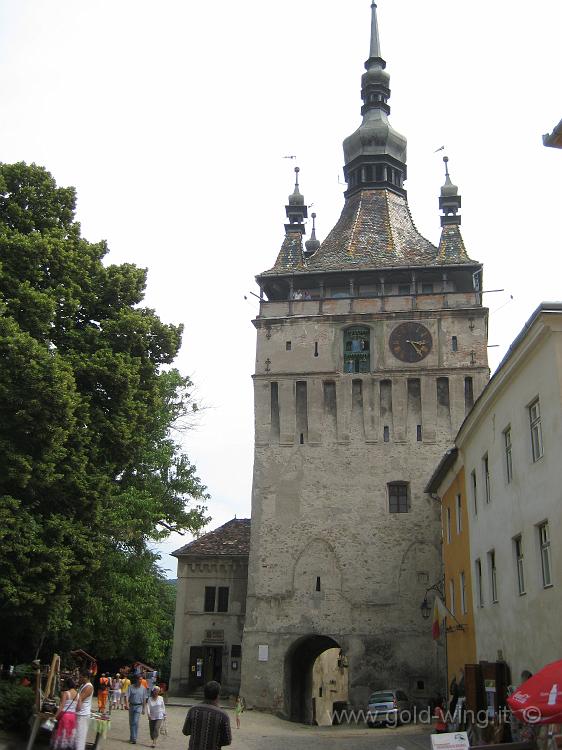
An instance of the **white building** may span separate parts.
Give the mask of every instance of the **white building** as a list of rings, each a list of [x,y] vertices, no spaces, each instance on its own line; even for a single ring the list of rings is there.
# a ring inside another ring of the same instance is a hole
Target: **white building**
[[[562,367],[562,303],[543,303],[532,315],[460,429],[456,443],[464,458],[470,528],[470,552],[478,661],[505,659],[512,669],[512,680],[517,680],[523,669],[535,670],[562,656]]]

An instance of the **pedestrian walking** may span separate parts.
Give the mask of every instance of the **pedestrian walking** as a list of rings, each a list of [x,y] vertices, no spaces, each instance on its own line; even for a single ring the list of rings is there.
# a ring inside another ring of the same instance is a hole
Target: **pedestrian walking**
[[[190,737],[188,750],[219,750],[223,747],[231,744],[232,740],[229,716],[218,707],[221,686],[218,682],[210,681],[204,687],[204,701],[190,709],[187,713],[183,728],[183,734]]]
[[[76,743],[75,750],[85,750],[86,741],[87,737],[91,713],[91,706],[94,689],[90,679],[88,670],[81,670],[79,677],[79,685],[76,712]]]
[[[129,742],[136,745],[137,739],[139,722],[141,714],[145,715],[145,706],[147,697],[146,690],[141,684],[141,680],[140,675],[136,675],[133,680],[133,684],[128,689],[129,717],[130,737]]]
[[[446,720],[444,709],[444,702],[442,698],[438,696],[436,703],[433,717],[435,721],[435,733],[446,733],[448,730],[448,726]]]
[[[153,687],[147,702],[146,706],[149,723],[149,730],[152,743],[151,747],[155,748],[162,726],[163,722],[166,716],[163,697],[158,693],[160,692],[158,687]]]
[[[56,717],[57,721],[57,725],[52,735],[51,742],[51,747],[55,750],[74,750],[76,742],[76,712],[78,692],[74,681],[70,678],[66,678],[63,683],[59,707]]]
[[[98,711],[103,714],[106,712],[107,702],[110,684],[110,680],[108,676],[103,672],[99,680],[97,697],[98,705]]]
[[[118,673],[111,681],[111,709],[117,709],[120,703],[121,689],[121,683],[120,674]]]
[[[129,706],[128,701],[128,692],[131,682],[131,681],[126,673],[121,680],[121,693],[120,706],[122,710],[128,710]]]
[[[235,712],[236,728],[240,729],[240,725],[241,715],[244,710],[244,705],[242,700],[239,695],[236,700],[235,708]]]

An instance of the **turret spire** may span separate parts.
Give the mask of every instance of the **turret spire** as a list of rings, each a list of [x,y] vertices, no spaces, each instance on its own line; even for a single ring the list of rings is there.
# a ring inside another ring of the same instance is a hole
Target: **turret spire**
[[[305,256],[309,257],[315,253],[320,247],[320,242],[316,236],[316,226],[315,228],[316,213],[312,213],[311,215],[313,222],[313,226],[310,240],[305,243]]]
[[[451,182],[448,166],[448,157],[444,155],[443,159],[445,166],[445,182],[441,189],[439,201],[439,206],[444,215],[441,218],[441,226],[456,224],[460,226],[461,218],[458,212],[461,206],[461,198],[458,192],[458,187]]]
[[[344,172],[348,185],[347,195],[365,188],[386,188],[405,196],[406,192],[403,186],[406,176],[406,138],[393,129],[387,119],[390,112],[390,77],[386,70],[386,62],[381,56],[377,10],[377,4],[372,0],[371,7],[371,26],[370,55],[365,64],[366,71],[362,77],[362,88],[361,93],[363,104],[361,111],[364,120],[358,130],[344,141],[344,149],[345,163]]]
[[[308,217],[307,207],[305,204],[304,196],[300,193],[299,182],[299,167],[295,167],[295,185],[293,193],[289,196],[286,208],[286,214],[290,223],[285,227],[287,231],[300,231],[303,235],[305,232],[304,223],[304,219]]]

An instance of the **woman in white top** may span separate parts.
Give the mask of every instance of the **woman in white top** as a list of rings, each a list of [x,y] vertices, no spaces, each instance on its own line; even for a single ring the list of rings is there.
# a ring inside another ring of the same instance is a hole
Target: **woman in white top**
[[[80,673],[76,714],[77,720],[75,750],[85,750],[85,747],[88,731],[91,712],[91,707],[93,692],[93,686],[90,681],[89,672],[85,670]]]
[[[159,687],[154,687],[151,691],[150,696],[147,701],[146,706],[149,723],[150,736],[152,741],[151,747],[154,748],[161,730],[162,724],[165,717],[165,706],[163,697],[159,695]]]
[[[76,718],[77,692],[74,681],[70,678],[64,680],[57,717],[57,726],[51,741],[51,747],[55,750],[74,750],[76,739]]]

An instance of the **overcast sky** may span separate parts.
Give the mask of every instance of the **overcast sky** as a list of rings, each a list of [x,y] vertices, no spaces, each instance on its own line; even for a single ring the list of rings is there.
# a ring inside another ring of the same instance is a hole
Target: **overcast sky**
[[[0,162],[32,161],[49,168],[59,184],[76,186],[83,233],[88,240],[108,239],[111,262],[133,262],[149,269],[147,301],[165,321],[185,323],[184,343],[177,365],[197,383],[198,396],[208,407],[197,430],[186,436],[186,449],[211,493],[212,528],[234,516],[249,517],[252,472],[254,331],[251,321],[257,311],[254,276],[273,265],[283,238],[284,206],[293,184],[291,153],[297,155],[305,201],[314,203],[320,240],[331,230],[343,206],[342,140],[360,124],[360,79],[369,48],[370,0],[212,0],[0,0]],[[440,235],[438,196],[443,179],[442,144],[450,159],[451,176],[462,194],[462,231],[470,256],[485,264],[485,289],[504,289],[485,298],[490,314],[490,364],[493,370],[539,301],[562,299],[561,220],[562,151],[542,147],[542,137],[562,118],[561,0],[379,0],[381,48],[391,77],[391,123],[408,138],[408,198],[418,230],[436,244]],[[163,546],[163,566],[175,577],[175,560],[164,553],[187,542],[178,536]]]

